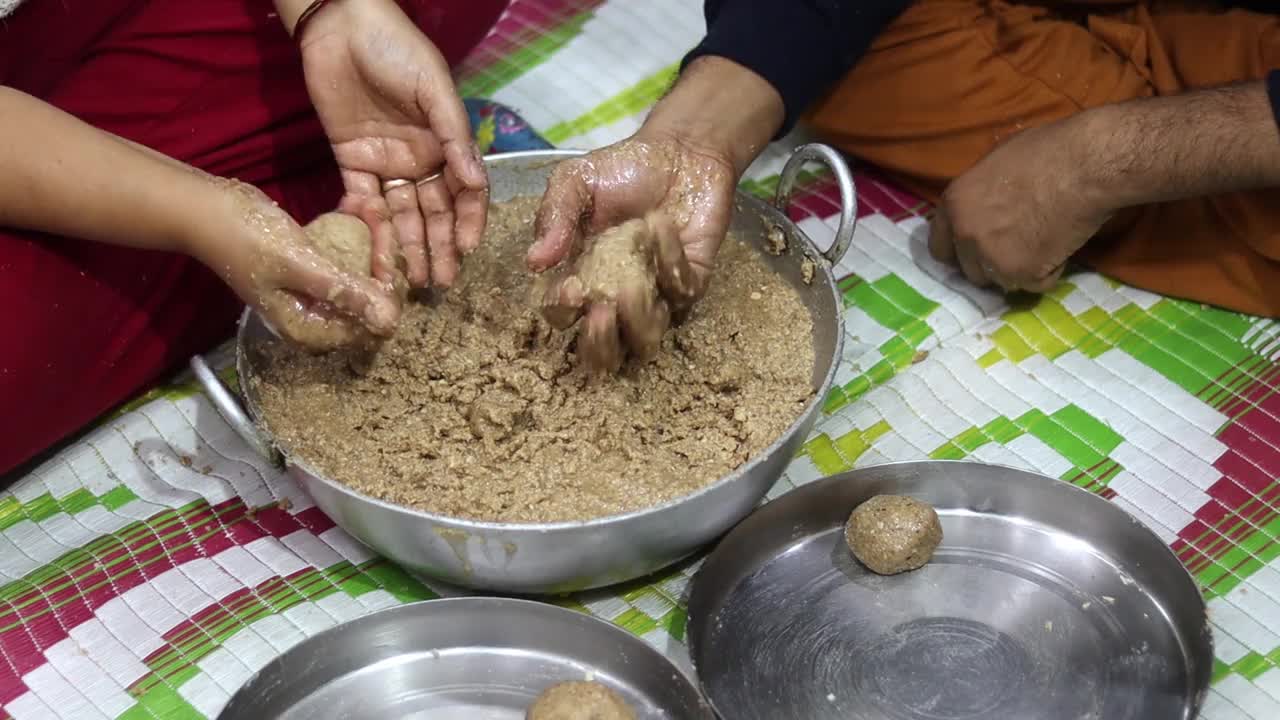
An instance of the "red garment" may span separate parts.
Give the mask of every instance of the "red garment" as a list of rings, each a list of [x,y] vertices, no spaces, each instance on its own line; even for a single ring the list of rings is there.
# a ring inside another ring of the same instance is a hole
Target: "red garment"
[[[267,0],[29,0],[0,25],[0,82],[41,98],[98,127],[153,148],[216,175],[234,177],[256,184],[302,222],[334,206],[341,195],[340,179],[320,125],[306,93],[298,52]],[[0,229],[0,475],[5,474],[162,377],[195,353],[206,351],[229,336],[242,304],[211,272],[187,257]],[[401,4],[455,65],[490,29],[509,0],[404,0]],[[75,197],[68,197],[67,212],[75,212]]]

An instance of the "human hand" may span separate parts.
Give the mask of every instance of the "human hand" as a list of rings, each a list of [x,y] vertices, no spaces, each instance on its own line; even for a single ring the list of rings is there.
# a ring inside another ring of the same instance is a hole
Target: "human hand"
[[[306,24],[300,41],[308,90],[342,172],[346,193],[339,209],[365,219],[373,233],[375,278],[390,282],[394,269],[389,263],[396,242],[407,264],[407,277],[412,285],[448,287],[455,281],[463,255],[479,246],[487,218],[488,178],[471,134],[468,119],[443,56],[392,0],[329,3]],[[440,173],[437,179],[383,191],[383,182],[394,179],[420,180]]]
[[[696,148],[675,137],[641,132],[632,138],[560,164],[553,173],[537,215],[535,241],[527,255],[528,266],[537,273],[562,265],[545,294],[544,313],[552,323],[563,330],[585,315],[577,351],[589,367],[606,371],[616,370],[628,352],[643,358],[651,355],[673,315],[686,311],[706,291],[717,251],[726,234],[731,215],[737,173],[729,159],[711,151]],[[646,218],[640,242],[648,245],[657,292],[632,285],[610,298],[586,292],[573,260],[583,252],[586,240],[628,220]]]
[[[245,303],[256,310],[276,331],[293,342],[318,351],[365,345],[375,337],[392,334],[401,312],[392,283],[345,273],[315,250],[302,229],[283,210],[255,187],[235,181],[215,181],[213,202],[200,206],[209,208],[210,217],[193,217],[188,252],[220,275]],[[394,268],[394,257],[383,261]]]
[[[1101,229],[1114,210],[1086,179],[1087,153],[1091,152],[1085,124],[1078,117],[1021,132],[996,148],[947,188],[930,225],[930,252],[937,260],[959,265],[969,280],[979,286],[994,284],[1007,291],[1046,292],[1057,283],[1068,259]]]

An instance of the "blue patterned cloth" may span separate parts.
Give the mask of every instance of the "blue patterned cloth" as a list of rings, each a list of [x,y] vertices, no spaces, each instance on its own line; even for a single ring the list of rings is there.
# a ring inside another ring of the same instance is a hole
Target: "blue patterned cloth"
[[[555,147],[539,135],[514,110],[486,99],[463,99],[476,140],[482,154],[502,153],[541,149],[550,149]]]

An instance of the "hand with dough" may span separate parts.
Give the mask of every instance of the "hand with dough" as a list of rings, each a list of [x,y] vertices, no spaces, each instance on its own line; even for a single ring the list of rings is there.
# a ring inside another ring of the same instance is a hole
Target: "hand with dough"
[[[398,321],[402,299],[396,278],[400,277],[393,257],[386,260],[392,279],[384,281],[371,278],[372,252],[365,223],[354,216],[331,214],[321,216],[309,226],[310,235],[257,189],[243,183],[212,183],[223,207],[218,219],[207,224],[218,231],[196,233],[189,252],[218,273],[247,304],[257,310],[274,329],[289,340],[319,352],[367,343],[367,339],[390,335]]]
[[[538,213],[534,243],[527,255],[528,266],[536,273],[554,272],[546,310],[559,326],[585,318],[578,339],[579,357],[598,370],[614,371],[628,353],[642,357],[651,353],[653,337],[703,296],[710,281],[717,253],[729,227],[737,181],[783,122],[782,99],[764,79],[725,58],[703,57],[686,66],[676,86],[655,108],[633,137],[560,164],[553,173]],[[630,221],[628,233],[648,252],[653,278],[646,290],[634,285],[607,293],[592,291],[589,280],[571,278],[584,267],[580,257],[592,254],[592,245]]]

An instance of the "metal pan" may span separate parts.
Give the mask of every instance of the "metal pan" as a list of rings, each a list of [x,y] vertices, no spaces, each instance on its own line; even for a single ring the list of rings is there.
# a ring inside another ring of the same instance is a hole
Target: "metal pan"
[[[919,462],[870,467],[808,484],[764,506],[733,530],[711,555],[693,581],[688,638],[695,666],[710,703],[725,720],[796,718],[858,720],[1188,720],[1195,716],[1209,682],[1214,653],[1203,600],[1186,569],[1154,533],[1114,504],[1065,482],[1015,469],[965,462]],[[843,524],[855,506],[877,494],[907,494],[934,505],[941,517],[945,539],[931,563],[916,572],[886,577],[871,574],[852,557],[843,540]]]
[[[217,719],[223,720],[521,720],[537,695],[558,682],[591,679],[615,689],[636,711],[638,720],[710,720],[714,717],[689,678],[646,642],[606,622],[555,606],[523,600],[488,598],[462,598],[421,602],[381,611],[316,635],[267,664],[236,693]]]
[[[591,521],[538,524],[492,523],[442,516],[388,503],[358,492],[321,473],[277,443],[260,419],[253,380],[263,361],[262,349],[272,334],[255,313],[245,311],[237,336],[237,367],[243,399],[234,395],[198,356],[191,361],[193,372],[216,408],[238,434],[265,456],[284,461],[293,477],[336,524],[368,546],[420,576],[472,589],[514,594],[558,594],[605,586],[641,577],[680,560],[720,536],[754,508],[775,483],[812,428],[835,376],[843,345],[842,306],[832,267],[846,252],[856,225],[856,190],[851,173],[838,152],[827,146],[811,144],[798,147],[782,170],[774,205],[739,191],[730,231],[761,248],[769,246],[769,236],[781,230],[787,241],[784,253],[763,255],[770,268],[794,287],[813,318],[815,357],[812,379],[815,396],[798,419],[774,443],[736,470],[703,489],[659,506]],[[799,171],[809,162],[822,162],[833,171],[842,199],[840,223],[832,248],[821,252],[785,213]],[[580,153],[564,151],[535,151],[486,157],[493,201],[542,193],[555,164]],[[804,271],[806,261],[815,264],[811,278]]]

